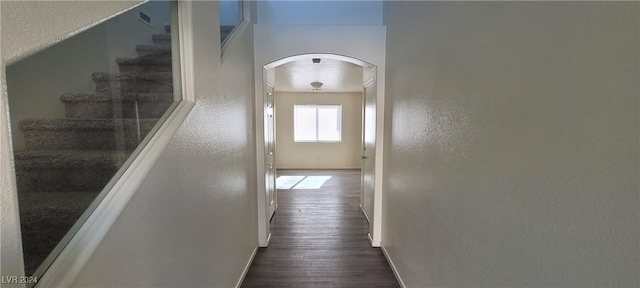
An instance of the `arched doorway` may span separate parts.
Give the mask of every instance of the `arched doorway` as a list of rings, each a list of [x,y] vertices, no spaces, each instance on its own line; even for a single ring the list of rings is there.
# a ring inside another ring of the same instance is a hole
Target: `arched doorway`
[[[259,242],[261,247],[268,247],[270,239],[270,220],[277,209],[277,191],[275,187],[275,160],[276,156],[275,145],[275,111],[274,107],[275,89],[278,85],[278,79],[276,79],[276,67],[299,60],[326,59],[341,61],[362,67],[362,115],[361,176],[362,191],[360,200],[361,208],[369,221],[369,236],[372,246],[380,246],[381,210],[381,198],[380,187],[376,187],[376,177],[381,177],[382,168],[381,161],[376,161],[376,152],[381,152],[378,134],[383,130],[377,119],[378,89],[377,81],[378,71],[376,65],[356,58],[336,54],[314,53],[290,56],[267,64],[262,67],[262,81],[260,89],[256,93],[256,136],[258,195],[258,210]]]

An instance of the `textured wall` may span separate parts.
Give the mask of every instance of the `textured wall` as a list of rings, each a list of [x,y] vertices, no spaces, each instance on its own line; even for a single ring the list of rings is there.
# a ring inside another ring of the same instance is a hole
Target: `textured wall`
[[[149,175],[84,268],[74,285],[82,287],[234,287],[257,244],[256,185],[253,115],[253,90],[251,86],[253,67],[253,32],[249,27],[231,49],[221,66],[219,32],[216,28],[218,11],[216,2],[193,1],[195,75],[195,90],[197,102],[191,113]]]
[[[362,137],[362,93],[300,93],[276,92],[276,167],[282,169],[360,169],[360,160]],[[342,141],[337,143],[324,143],[294,142],[294,104],[328,104],[333,105],[342,104]]]
[[[385,6],[385,23],[388,27],[387,58],[387,122],[383,242],[407,287],[499,287],[588,287],[639,286],[639,111],[639,3],[498,3],[388,2]]]
[[[382,1],[282,1],[278,0],[274,1],[268,0],[266,1],[258,1],[258,17],[257,22],[262,25],[382,25]]]
[[[14,150],[25,150],[24,133],[19,127],[19,120],[30,118],[47,118],[52,119],[65,118],[65,109],[60,97],[63,93],[76,92],[90,92],[95,91],[95,83],[92,78],[92,72],[109,72],[109,55],[107,41],[106,22],[82,33],[21,60],[7,67],[7,85],[10,110],[12,137]],[[134,46],[129,49],[135,50]]]
[[[25,150],[23,131],[19,128],[18,121],[27,118],[64,118],[64,106],[59,97],[62,93],[75,92],[94,92],[95,83],[90,75],[95,72],[118,72],[118,66],[115,59],[121,57],[133,57],[137,55],[135,48],[137,44],[151,44],[152,40],[151,35],[155,33],[165,33],[164,24],[168,23],[169,5],[167,1],[146,3],[111,20],[86,30],[81,33],[18,61],[7,67],[7,81],[9,101],[11,106],[11,124],[14,148],[18,150]],[[138,11],[143,11],[151,16],[154,29],[138,20]],[[39,2],[31,2],[22,8],[21,12],[31,13],[41,8]],[[9,2],[11,8],[14,2]]]
[[[1,45],[2,51],[2,60],[7,63],[22,58],[71,36],[110,17],[145,1],[106,1],[28,1],[2,1],[1,5],[2,13],[0,22],[3,28]],[[74,17],[67,17],[73,12]]]

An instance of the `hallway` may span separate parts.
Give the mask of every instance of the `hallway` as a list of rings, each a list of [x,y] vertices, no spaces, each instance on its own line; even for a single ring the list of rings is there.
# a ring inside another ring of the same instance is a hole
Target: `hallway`
[[[272,239],[269,247],[259,249],[241,287],[399,287],[397,282],[380,248],[372,248],[367,237],[368,223],[359,207],[360,195],[360,170],[278,170],[278,176],[313,176],[308,178],[292,177],[291,185],[293,189],[278,189],[278,209],[271,222]],[[311,188],[321,185],[320,190]]]

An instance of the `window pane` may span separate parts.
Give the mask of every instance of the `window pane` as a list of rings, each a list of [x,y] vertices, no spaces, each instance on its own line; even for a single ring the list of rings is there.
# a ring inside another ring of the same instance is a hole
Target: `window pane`
[[[40,275],[66,244],[64,237],[75,233],[74,224],[83,222],[91,211],[82,216],[93,201],[100,201],[110,189],[109,182],[119,177],[133,158],[137,147],[146,145],[152,135],[181,98],[179,60],[179,50],[177,28],[169,25],[177,19],[177,3],[173,1],[150,1],[8,66],[6,74],[19,207],[25,270],[25,275]]]
[[[236,27],[243,21],[243,0],[224,0],[219,2],[219,6],[221,37],[221,43],[223,43],[233,30]]]
[[[295,105],[295,122],[294,141],[316,141],[316,107],[309,107],[301,105]]]
[[[334,106],[325,108],[321,107],[318,108],[318,141],[341,141],[341,129],[340,120],[341,114],[338,106]]]

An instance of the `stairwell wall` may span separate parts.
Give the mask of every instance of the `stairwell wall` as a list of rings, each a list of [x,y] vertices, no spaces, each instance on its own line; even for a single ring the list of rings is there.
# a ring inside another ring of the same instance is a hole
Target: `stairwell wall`
[[[137,55],[135,48],[138,45],[152,44],[151,34],[166,34],[165,25],[170,25],[171,21],[168,16],[170,15],[170,6],[167,1],[150,1],[142,5],[133,9],[133,13],[127,13],[120,16],[117,21],[111,21],[105,24],[106,34],[105,36],[107,45],[109,70],[104,70],[114,73],[118,72],[119,69],[115,59],[123,57],[136,57]],[[138,19],[139,12],[142,12],[151,17],[151,25],[147,25]]]
[[[195,87],[196,105],[148,176],[87,262],[73,285],[78,287],[159,286],[187,286],[232,287],[236,285],[257,246],[256,173],[253,116],[253,32],[250,26],[239,37],[222,64],[220,53],[220,36],[217,28],[218,12],[217,2],[193,1],[193,20],[195,71]],[[94,24],[104,18],[134,6],[140,2],[8,2],[2,1],[2,69],[7,64],[78,30]],[[3,86],[2,97],[1,156],[2,178],[2,276],[22,275],[17,203],[7,113],[7,92]],[[65,17],[71,13],[80,17]]]
[[[64,118],[65,113],[63,104],[59,97],[64,93],[75,92],[90,92],[95,91],[95,84],[92,78],[92,72],[108,72],[115,73],[119,72],[115,59],[123,57],[137,57],[136,45],[151,44],[152,40],[151,35],[165,33],[165,23],[169,25],[169,6],[167,1],[154,1],[145,4],[119,16],[115,19],[92,27],[72,37],[27,57],[7,67],[7,82],[9,99],[11,107],[11,125],[15,150],[25,150],[23,131],[19,128],[18,121],[27,118]],[[138,20],[138,11],[142,11],[151,16],[152,27]],[[37,5],[30,5],[36,9]]]
[[[387,113],[385,145],[384,229],[382,244],[407,287],[640,287],[639,156],[640,3],[636,2],[411,2],[385,1],[385,23],[387,27]]]
[[[19,121],[28,118],[46,118],[50,119],[65,118],[65,109],[60,97],[63,93],[74,92],[89,92],[94,91],[94,82],[92,78],[92,73],[109,71],[109,54],[106,33],[106,25],[101,24],[84,33],[80,34],[37,53],[7,67],[7,84],[9,104],[11,109],[11,127],[13,135],[14,149],[19,150],[25,150],[24,132],[19,128]],[[83,47],[83,53],[78,53],[78,47]]]

